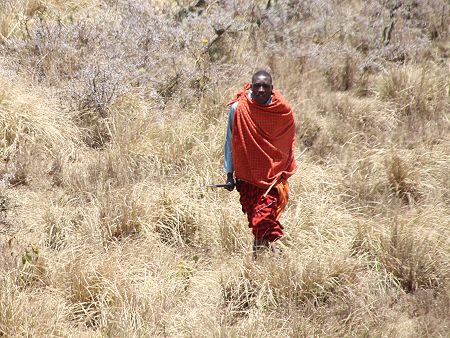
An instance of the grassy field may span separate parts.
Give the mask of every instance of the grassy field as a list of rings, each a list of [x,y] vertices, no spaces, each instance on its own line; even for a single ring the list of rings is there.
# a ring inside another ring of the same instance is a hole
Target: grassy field
[[[0,337],[450,337],[450,6],[447,0],[364,1],[360,0],[236,0],[200,1],[169,0],[0,0]],[[286,231],[282,257],[264,256],[252,261],[252,237],[240,208],[237,192],[206,189],[205,185],[224,182],[223,153],[228,100],[261,68],[271,71],[275,85],[291,103],[296,115],[298,172],[290,179],[291,199],[281,219]]]

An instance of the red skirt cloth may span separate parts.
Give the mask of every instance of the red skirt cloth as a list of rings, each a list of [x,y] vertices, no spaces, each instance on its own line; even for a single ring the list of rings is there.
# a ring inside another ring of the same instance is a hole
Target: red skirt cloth
[[[271,242],[276,240],[284,235],[282,226],[278,220],[279,214],[277,211],[277,207],[279,199],[277,188],[272,188],[266,196],[264,196],[267,189],[262,189],[247,182],[243,181],[237,181],[237,189],[240,194],[240,201],[243,212],[247,214],[249,226],[252,230],[255,239],[265,239]]]

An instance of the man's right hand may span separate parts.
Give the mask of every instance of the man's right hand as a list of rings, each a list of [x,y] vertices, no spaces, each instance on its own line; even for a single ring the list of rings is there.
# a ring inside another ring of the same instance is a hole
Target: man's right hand
[[[224,188],[228,190],[228,191],[232,191],[234,189],[235,185],[235,179],[234,181],[233,173],[227,173],[226,185],[228,185]]]

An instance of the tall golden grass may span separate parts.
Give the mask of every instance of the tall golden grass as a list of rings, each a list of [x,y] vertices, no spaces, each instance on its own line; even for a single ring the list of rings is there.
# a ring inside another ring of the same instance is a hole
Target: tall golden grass
[[[447,337],[450,333],[450,179],[449,4],[442,0],[391,2],[365,1],[105,1],[7,0],[0,3],[0,301],[0,336],[73,337],[189,337]],[[238,194],[205,187],[223,181],[223,151],[228,101],[260,67],[272,71],[275,86],[287,97],[296,112],[298,173],[290,179],[291,198],[281,220],[286,232],[281,257],[264,255],[253,261],[251,249],[252,237],[238,203]]]

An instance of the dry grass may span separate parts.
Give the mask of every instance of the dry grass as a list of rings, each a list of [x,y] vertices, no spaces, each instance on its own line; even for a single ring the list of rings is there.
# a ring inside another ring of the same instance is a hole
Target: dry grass
[[[2,151],[1,155],[3,159],[8,159],[15,156],[34,143],[39,143],[39,147],[43,149],[59,149],[65,146],[69,146],[77,141],[77,130],[58,109],[54,102],[38,89],[26,88],[24,84],[13,84],[6,78],[2,76],[0,83],[2,90],[0,98],[1,144]]]
[[[450,332],[450,194],[449,5],[443,0],[426,0],[410,2],[318,1],[109,1],[9,0],[0,2],[0,278],[0,336],[137,337],[145,336],[280,337],[447,337]],[[299,172],[290,179],[291,200],[281,219],[287,235],[280,244],[284,250],[280,257],[263,255],[253,262],[251,250],[252,236],[238,202],[238,194],[205,187],[223,181],[222,156],[228,101],[259,67],[268,69],[296,112]]]

